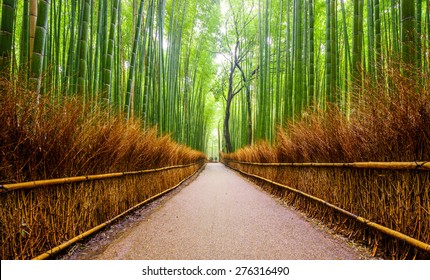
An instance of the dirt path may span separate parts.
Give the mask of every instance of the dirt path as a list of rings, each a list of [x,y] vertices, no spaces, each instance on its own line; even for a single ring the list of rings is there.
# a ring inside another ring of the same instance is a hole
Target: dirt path
[[[314,224],[306,221],[302,215],[283,205],[221,164],[208,164],[195,181],[141,217],[140,221],[123,232],[115,239],[99,250],[100,254],[89,254],[86,258],[97,259],[357,259],[368,258],[364,253],[340,238],[334,236],[319,228]]]

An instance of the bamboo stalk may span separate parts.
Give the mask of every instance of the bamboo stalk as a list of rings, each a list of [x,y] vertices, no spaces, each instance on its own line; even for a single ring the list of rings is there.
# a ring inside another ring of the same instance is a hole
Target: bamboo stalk
[[[373,222],[362,217],[354,214],[350,212],[328,202],[319,198],[306,193],[301,191],[279,183],[273,181],[260,176],[245,172],[227,165],[228,167],[241,173],[247,176],[253,177],[264,181],[288,190],[306,197],[323,204],[339,212],[360,222],[369,227],[377,230],[385,234],[405,242],[414,247],[423,251],[430,252],[430,244],[425,243],[402,233],[394,230]]]
[[[185,165],[178,165],[159,168],[146,170],[137,171],[121,172],[113,173],[82,176],[63,178],[52,179],[18,183],[11,184],[7,184],[0,186],[0,193],[4,192],[15,191],[21,189],[30,189],[39,187],[44,186],[57,185],[61,185],[75,182],[79,182],[114,178],[131,175],[156,172],[172,169],[183,168],[198,164],[203,161],[197,161],[199,162],[192,163]]]
[[[147,199],[127,210],[118,215],[111,219],[91,229],[71,239],[32,259],[33,260],[42,260],[46,259],[55,254],[65,249],[79,241],[99,231],[112,223],[122,217],[126,215],[140,207],[169,192],[175,189],[198,172],[202,168],[199,168],[192,174],[181,181],[176,185],[162,192]]]
[[[342,167],[349,168],[372,169],[380,169],[403,170],[430,170],[430,162],[363,162],[341,163],[264,163],[248,162],[229,160],[224,161],[229,162],[240,164],[250,165],[265,166],[278,166],[301,167]]]

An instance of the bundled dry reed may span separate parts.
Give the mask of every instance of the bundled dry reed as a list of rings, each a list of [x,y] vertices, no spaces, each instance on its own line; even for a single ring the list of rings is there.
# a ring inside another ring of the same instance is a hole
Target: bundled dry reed
[[[144,170],[168,166],[196,163],[192,166],[117,178],[43,187],[28,190],[4,191],[0,192],[0,205],[1,259],[30,259],[112,218],[148,198],[167,190],[195,172],[204,163],[205,155],[173,142],[169,136],[157,136],[156,128],[143,129],[141,123],[135,120],[126,121],[120,117],[109,115],[108,111],[98,108],[92,104],[83,105],[80,99],[65,99],[60,102],[34,95],[17,86],[17,82],[0,80],[0,122],[2,126],[0,137],[0,185],[28,181],[117,172]]]
[[[0,184],[12,183],[45,179],[77,176],[81,175],[150,169],[165,166],[192,163],[204,158],[204,154],[174,143],[169,136],[158,136],[155,128],[143,129],[141,123],[136,120],[126,121],[119,116],[114,116],[92,104],[83,105],[81,99],[66,99],[60,102],[36,96],[2,80],[0,85],[4,90],[0,96],[0,122],[2,126],[0,137]]]
[[[103,223],[143,201],[168,189],[175,185],[198,170],[203,162],[184,168],[172,169],[156,172],[110,179],[67,184],[58,186],[41,187],[29,190],[18,190],[0,195],[1,205],[0,211],[1,233],[1,259],[31,259],[70,239]]]
[[[394,67],[386,71],[386,81],[369,81],[360,95],[356,97],[351,115],[347,117],[334,106],[325,112],[308,113],[299,123],[290,123],[288,130],[278,129],[277,144],[271,146],[266,143],[242,149],[233,154],[223,155],[223,159],[231,166],[294,188],[322,199],[346,210],[392,229],[403,233],[429,244],[430,240],[430,170],[402,170],[360,169],[340,167],[318,167],[260,166],[241,164],[233,161],[260,162],[294,162],[339,163],[378,161],[385,162],[398,161],[409,162],[430,160],[430,79],[419,72],[413,77],[406,77]],[[399,259],[430,258],[428,254],[417,250],[401,241],[385,236],[358,223],[350,220],[320,204],[272,185],[258,181],[269,191],[283,198],[312,216],[331,224],[337,230],[370,246],[379,254],[387,258]]]

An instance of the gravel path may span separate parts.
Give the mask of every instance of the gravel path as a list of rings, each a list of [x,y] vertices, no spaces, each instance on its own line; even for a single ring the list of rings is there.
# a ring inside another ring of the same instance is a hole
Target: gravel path
[[[119,236],[99,251],[97,255],[87,256],[92,259],[284,259],[360,259],[369,257],[348,242],[325,231],[308,221],[301,215],[264,192],[221,164],[208,164],[203,172],[189,185],[141,217],[140,221],[122,232]]]

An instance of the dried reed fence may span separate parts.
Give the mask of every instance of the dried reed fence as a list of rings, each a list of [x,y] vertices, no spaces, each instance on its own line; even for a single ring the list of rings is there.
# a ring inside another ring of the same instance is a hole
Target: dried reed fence
[[[12,184],[1,186],[0,201],[1,259],[31,259],[95,227],[108,221],[136,205],[171,188],[196,172],[204,165],[204,160],[195,163],[143,171],[78,177],[66,179],[58,179],[20,184]]]
[[[386,258],[399,259],[426,259],[430,257],[430,247],[426,247],[430,242],[430,163],[382,163],[314,164],[252,163],[229,160],[228,157],[223,159],[226,165],[244,172],[265,178],[318,198],[356,215],[421,241],[426,249],[418,249],[403,240],[391,237],[377,230],[367,227],[365,222],[360,222],[322,203],[255,177],[249,177],[269,192],[280,197],[297,208],[301,209],[308,215],[328,223],[338,232],[372,247],[374,253]]]

